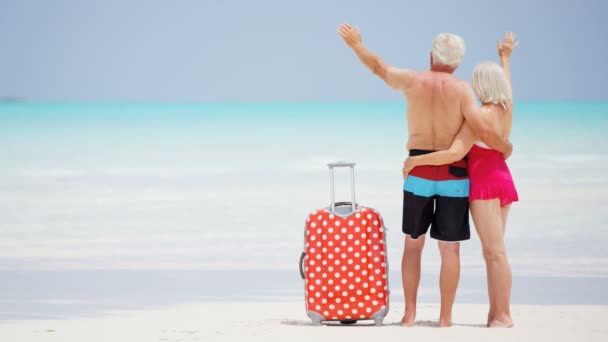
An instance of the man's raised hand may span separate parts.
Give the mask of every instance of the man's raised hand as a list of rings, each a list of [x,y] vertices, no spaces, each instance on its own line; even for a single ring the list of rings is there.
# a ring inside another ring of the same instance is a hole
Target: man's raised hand
[[[343,24],[338,27],[337,32],[343,39],[347,45],[351,48],[358,44],[362,43],[361,36],[360,32],[358,27],[354,27],[349,24]]]

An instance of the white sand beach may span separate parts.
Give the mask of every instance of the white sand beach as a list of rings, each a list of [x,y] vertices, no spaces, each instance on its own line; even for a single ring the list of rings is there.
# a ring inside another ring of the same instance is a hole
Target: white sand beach
[[[457,304],[454,309],[455,325],[448,329],[436,328],[436,317],[439,309],[437,304],[419,305],[418,325],[414,328],[403,328],[398,325],[403,309],[403,305],[393,305],[383,326],[313,326],[304,313],[303,304],[294,302],[279,303],[241,302],[206,302],[195,304],[188,304],[152,310],[125,312],[109,312],[97,317],[61,320],[35,320],[5,321],[0,324],[0,340],[14,342],[29,341],[60,341],[64,342],[89,341],[306,341],[369,341],[373,340],[396,341],[402,340],[417,341],[494,341],[604,341],[608,339],[608,326],[603,322],[608,314],[608,306],[544,306],[514,305],[512,309],[516,326],[512,329],[488,329],[483,326],[487,308],[484,304]]]

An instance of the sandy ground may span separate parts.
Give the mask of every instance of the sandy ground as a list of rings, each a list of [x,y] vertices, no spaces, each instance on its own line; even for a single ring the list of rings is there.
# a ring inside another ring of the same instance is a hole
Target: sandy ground
[[[110,312],[94,317],[62,320],[25,320],[0,322],[0,340],[9,342],[32,341],[60,341],[64,342],[99,341],[299,341],[372,341],[377,338],[386,341],[493,341],[608,341],[608,324],[603,323],[608,315],[608,306],[537,306],[515,305],[511,308],[516,326],[512,329],[488,329],[483,326],[487,309],[485,305],[457,304],[454,312],[455,326],[448,329],[437,328],[436,324],[439,307],[435,304],[419,306],[417,327],[403,328],[398,325],[403,309],[403,305],[393,305],[383,326],[313,326],[305,315],[303,303],[264,303],[204,302],[144,311]]]

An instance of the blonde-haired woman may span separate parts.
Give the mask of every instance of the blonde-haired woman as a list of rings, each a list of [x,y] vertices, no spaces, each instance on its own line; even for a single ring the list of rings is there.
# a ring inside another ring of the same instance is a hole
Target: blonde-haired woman
[[[487,323],[488,327],[513,327],[510,310],[510,299],[512,279],[511,270],[505,251],[504,236],[508,212],[512,202],[518,201],[518,196],[508,167],[501,153],[486,146],[477,138],[469,125],[465,122],[461,130],[448,150],[407,158],[403,171],[405,176],[412,168],[421,165],[444,165],[463,158],[468,153],[468,166],[470,182],[469,202],[471,212],[475,226],[481,241],[486,265],[490,306]],[[502,134],[503,138],[508,139],[512,129],[512,98],[510,74],[510,54],[517,45],[514,34],[509,32],[505,36],[503,42],[497,42],[502,68],[494,63],[481,63],[476,66],[473,73],[472,87],[482,104],[480,110],[489,127]]]

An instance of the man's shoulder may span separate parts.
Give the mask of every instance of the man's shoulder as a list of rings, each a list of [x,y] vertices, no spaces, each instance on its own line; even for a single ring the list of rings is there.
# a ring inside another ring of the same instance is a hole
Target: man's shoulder
[[[458,92],[464,96],[468,96],[472,90],[470,84],[466,81],[453,76],[452,81],[450,84],[453,89],[458,91]]]
[[[445,85],[445,83],[456,86],[464,86],[469,84],[466,81],[462,80],[455,76],[455,75],[443,72],[439,72],[428,70],[429,71],[424,71],[418,72],[422,77],[439,81],[442,81]]]
[[[465,88],[465,89],[470,86],[468,82],[457,77],[453,75],[451,75],[452,77],[453,84],[458,87]]]

